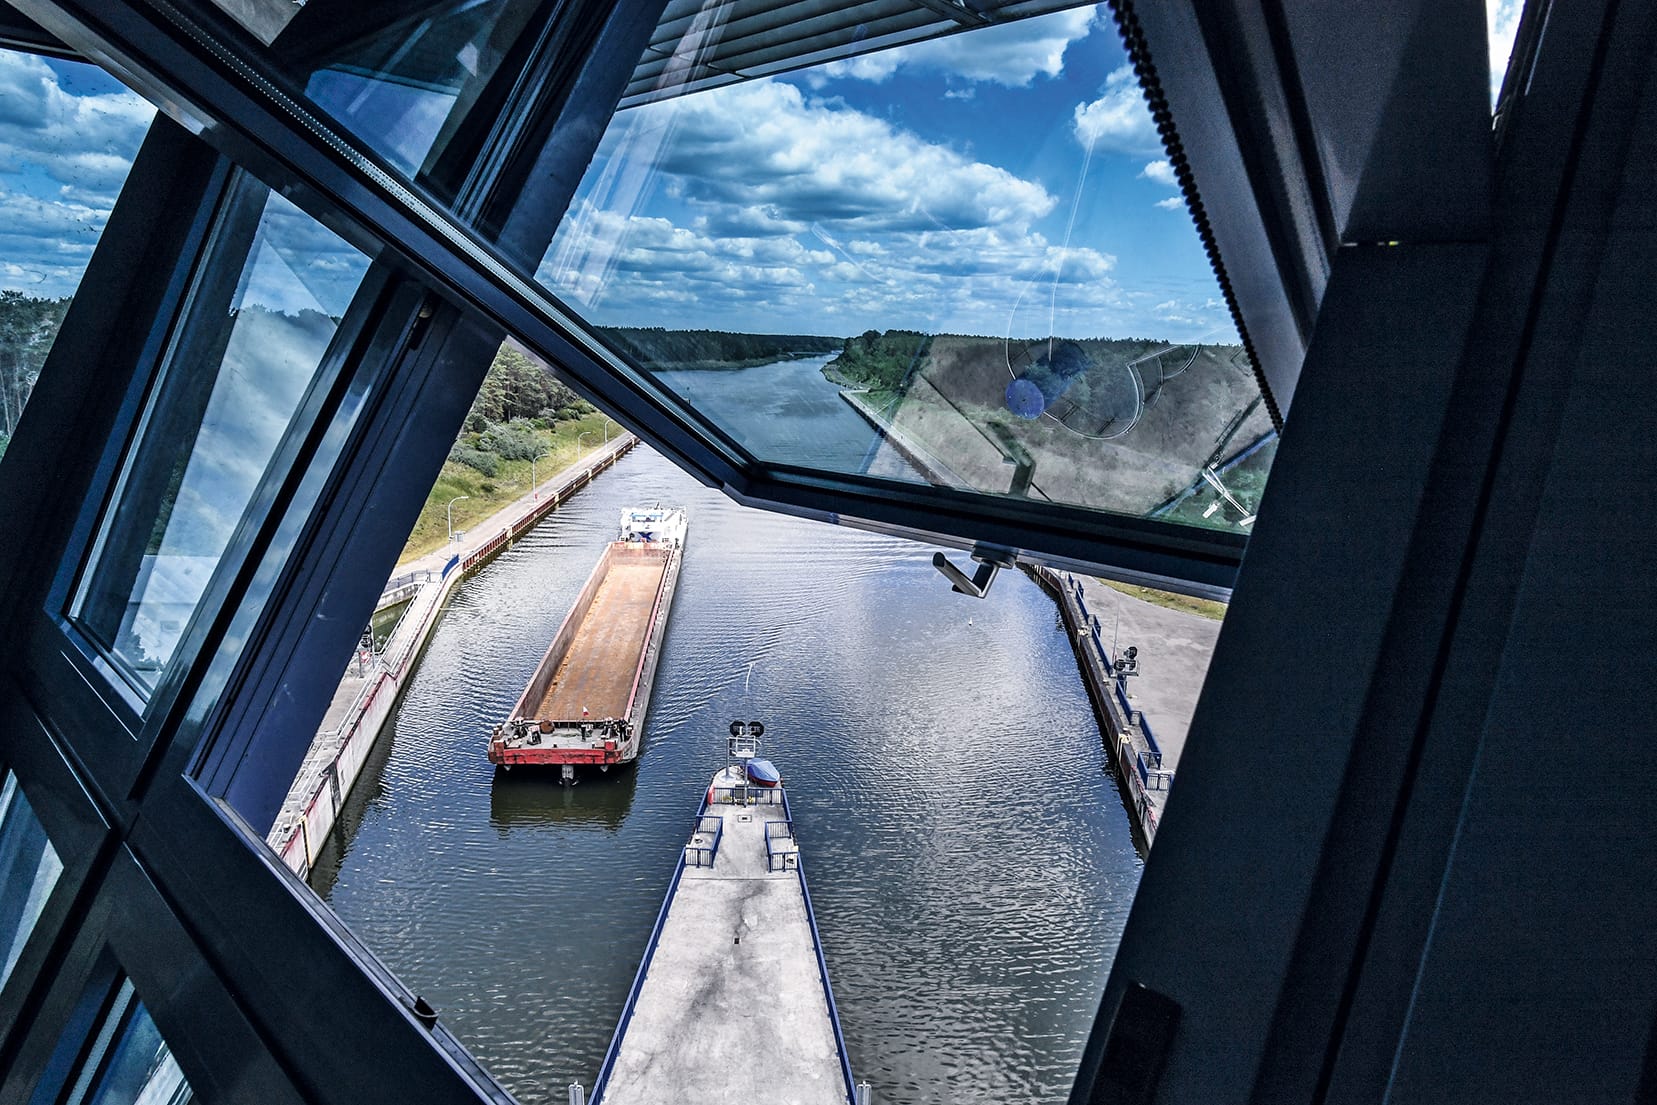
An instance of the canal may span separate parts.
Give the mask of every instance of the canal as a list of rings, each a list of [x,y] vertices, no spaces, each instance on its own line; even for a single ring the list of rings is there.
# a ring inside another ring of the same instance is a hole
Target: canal
[[[953,594],[930,564],[931,547],[738,507],[641,447],[458,589],[313,878],[320,894],[524,1104],[563,1101],[567,1082],[593,1083],[702,792],[723,761],[727,722],[757,717],[766,723],[765,753],[785,772],[853,1069],[883,1105],[1063,1099],[1141,871],[1078,669],[1052,601],[1021,573],[1005,573],[984,602]],[[489,729],[513,703],[627,505],[684,504],[691,519],[685,560],[638,766],[569,787],[516,773],[498,778],[483,757]]]

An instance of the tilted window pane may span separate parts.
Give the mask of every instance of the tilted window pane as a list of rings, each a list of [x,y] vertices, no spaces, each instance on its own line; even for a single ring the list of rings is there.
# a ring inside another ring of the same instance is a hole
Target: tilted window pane
[[[183,324],[144,415],[138,439],[129,451],[117,494],[105,514],[97,546],[72,603],[72,617],[142,689],[153,689],[242,522],[260,517],[270,482],[284,475],[281,450],[304,431],[304,401],[324,380],[330,346],[369,259],[281,197],[251,184],[227,204]]]
[[[7,772],[0,787],[0,948],[4,949],[4,963],[0,970],[0,988],[9,979],[25,944],[44,908],[47,898],[63,870],[62,863],[12,774]]]
[[[356,0],[312,0],[305,4],[244,4],[219,1],[219,6],[269,47],[270,63],[288,77],[294,89],[331,116],[346,132],[398,170],[429,185],[439,200],[453,201],[456,180],[463,180],[507,94],[521,77],[520,69],[504,65],[510,55],[521,64],[523,48],[532,43],[550,7],[532,0],[450,0],[412,5],[365,5]],[[461,164],[435,182],[429,175],[454,145],[462,147]]]
[[[153,107],[94,66],[0,49],[0,456],[9,443],[140,144],[154,115]]]
[[[704,90],[741,28],[721,22],[741,5],[707,3],[693,20],[673,23],[676,58],[617,113],[537,276],[620,351],[763,463],[885,477],[1231,529],[1251,526],[1258,496],[1230,485],[1229,470],[1273,437],[1269,413],[1139,87],[1104,9],[1080,8],[773,76]]]
[[[130,981],[122,982],[107,1014],[100,1023],[66,1101],[66,1105],[187,1105],[194,1101],[193,1092],[148,1011],[137,996]]]

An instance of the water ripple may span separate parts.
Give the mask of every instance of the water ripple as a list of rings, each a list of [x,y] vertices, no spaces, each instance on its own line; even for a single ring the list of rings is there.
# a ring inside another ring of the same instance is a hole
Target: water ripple
[[[1022,576],[1010,575],[981,603],[952,595],[929,564],[932,550],[894,539],[742,509],[641,448],[555,513],[457,591],[394,722],[341,820],[347,829],[316,876],[330,903],[524,1104],[558,1101],[570,1079],[590,1084],[602,1060],[703,785],[719,764],[730,718],[765,719],[768,750],[787,774],[853,1069],[892,1105],[1061,1099],[1067,1091],[1139,873],[1120,802],[1105,769],[1100,736],[1050,601]],[[567,789],[543,778],[496,777],[482,757],[487,732],[511,707],[627,505],[660,501],[689,507],[691,532],[639,766]]]

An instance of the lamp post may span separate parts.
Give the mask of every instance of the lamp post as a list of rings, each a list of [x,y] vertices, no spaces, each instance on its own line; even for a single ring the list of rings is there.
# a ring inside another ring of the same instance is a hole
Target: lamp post
[[[586,436],[593,434],[595,431],[588,430],[590,431],[583,431],[578,434],[577,444],[578,450],[578,458],[580,454],[581,440]]]
[[[612,420],[605,416],[603,423],[604,433],[604,443],[607,444],[608,440],[609,429],[612,424]]]
[[[471,498],[465,495],[458,496],[450,500],[447,506],[448,530],[448,542],[452,545],[455,539],[452,516],[453,503]]]
[[[543,452],[531,458],[532,468],[532,499],[538,499],[538,483],[536,477],[536,464],[539,459],[544,459],[549,453]]]

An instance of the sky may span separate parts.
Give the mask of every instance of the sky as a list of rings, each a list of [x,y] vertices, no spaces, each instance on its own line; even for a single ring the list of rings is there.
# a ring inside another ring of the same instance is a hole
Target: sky
[[[0,287],[40,297],[60,297],[74,292],[154,112],[149,104],[91,65],[52,61],[0,49]]]
[[[889,328],[1004,336],[1106,336],[1235,341],[1234,328],[1108,13],[1102,7],[1077,9],[629,109],[615,119],[539,274],[543,282],[593,322],[838,335]]]
[[[598,324],[838,334],[894,328],[1004,336],[1146,337],[1178,342],[1235,340],[1235,332],[1109,17],[1103,7],[1072,10],[631,109],[615,119],[538,276],[578,312]],[[0,287],[46,297],[73,292],[154,110],[94,67],[0,51]],[[1516,28],[1521,0],[1488,0],[1493,96]],[[314,304],[318,287],[290,302],[277,289],[293,275],[275,274],[260,299],[283,310]]]

